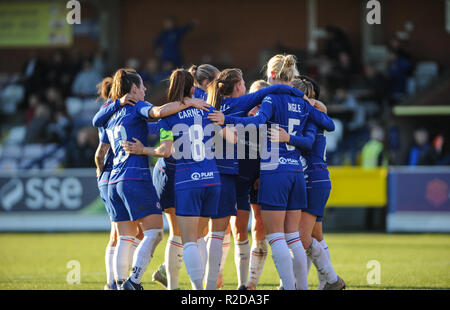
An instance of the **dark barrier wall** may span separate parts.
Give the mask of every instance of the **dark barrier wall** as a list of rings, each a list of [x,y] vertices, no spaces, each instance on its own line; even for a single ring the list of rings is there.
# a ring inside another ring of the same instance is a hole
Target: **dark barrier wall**
[[[389,174],[389,178],[388,182],[389,186],[388,192],[389,198],[388,207],[387,230],[392,232],[399,231],[442,232],[450,232],[450,169],[446,167],[407,167],[403,168],[391,168]]]
[[[450,212],[450,170],[445,168],[440,168],[434,172],[429,167],[425,171],[406,169],[392,169],[389,177],[390,190],[389,213],[409,211],[444,212]]]

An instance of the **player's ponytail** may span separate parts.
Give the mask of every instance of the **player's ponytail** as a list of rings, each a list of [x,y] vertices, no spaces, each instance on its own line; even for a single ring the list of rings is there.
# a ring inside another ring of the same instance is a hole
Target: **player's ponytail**
[[[184,105],[184,97],[191,97],[191,93],[194,83],[194,79],[192,75],[189,71],[182,69],[177,69],[172,72],[170,79],[170,83],[168,93],[168,101],[171,102],[179,101]]]
[[[309,98],[316,98],[316,96],[313,84],[309,81],[305,79],[301,79],[297,78],[291,81],[291,85],[296,88],[300,90]]]
[[[191,73],[194,78],[195,82],[195,86],[203,88],[203,85],[204,81],[209,81],[209,82],[213,81],[218,74],[220,74],[220,71],[215,67],[209,64],[203,64],[199,66],[193,65],[189,68],[189,72]]]
[[[308,76],[304,75],[300,75],[298,78],[302,80],[305,80],[311,83],[315,94],[314,99],[318,100],[320,96],[320,87],[318,83],[313,79]]]
[[[232,94],[234,89],[235,84],[239,82],[242,78],[242,71],[239,69],[233,68],[235,69],[225,69],[209,84],[208,89],[208,95],[207,102],[215,108],[215,109],[220,110],[222,100],[224,96],[228,96]]]
[[[267,78],[272,77],[272,73],[274,74],[274,78],[281,81],[286,82],[291,82],[294,77],[299,75],[299,73],[296,64],[296,57],[293,55],[283,55],[279,54],[272,57],[269,61],[267,65]]]
[[[133,84],[137,87],[141,87],[141,79],[138,73],[134,69],[128,68],[122,68],[117,70],[112,79],[112,83],[110,91],[110,97],[113,101],[122,97],[126,94],[130,92]]]
[[[97,93],[99,97],[99,99],[103,99],[106,100],[110,98],[110,94],[113,81],[112,77],[105,77],[101,82],[96,85],[97,89]]]

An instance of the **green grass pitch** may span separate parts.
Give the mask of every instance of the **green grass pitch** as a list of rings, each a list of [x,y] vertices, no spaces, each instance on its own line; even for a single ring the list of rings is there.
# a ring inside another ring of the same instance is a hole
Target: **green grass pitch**
[[[326,241],[330,248],[332,262],[338,274],[346,281],[347,289],[450,289],[450,235],[426,234],[326,234]],[[1,233],[0,238],[0,290],[31,290],[35,289],[54,290],[102,290],[105,283],[104,253],[108,237],[108,233]],[[159,290],[164,288],[151,280],[152,273],[163,262],[164,250],[168,234],[157,248],[154,256],[143,278],[143,285],[145,290]],[[280,282],[269,251],[258,289],[275,290]],[[225,290],[235,290],[237,285],[233,245],[231,245],[224,272]],[[79,261],[81,268],[80,284],[67,284],[66,278],[71,269],[67,268],[67,263],[72,260]],[[369,284],[367,280],[368,273],[374,268],[367,268],[367,263],[374,259],[380,263],[380,284]],[[190,284],[184,265],[180,273],[180,284],[182,289],[190,289]],[[312,266],[309,279],[310,289],[316,289],[318,284],[315,270]]]

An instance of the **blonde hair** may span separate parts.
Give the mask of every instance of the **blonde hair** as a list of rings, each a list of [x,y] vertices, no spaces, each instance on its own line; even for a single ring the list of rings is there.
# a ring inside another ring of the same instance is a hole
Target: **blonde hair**
[[[299,75],[299,73],[296,64],[296,57],[293,55],[285,55],[279,54],[274,56],[268,61],[267,66],[267,70],[266,74],[268,78],[271,77],[272,71],[275,75],[275,79],[280,80],[284,82],[290,82],[294,77]]]
[[[249,90],[249,93],[253,93],[259,90],[270,86],[270,84],[263,80],[258,80],[253,82]]]

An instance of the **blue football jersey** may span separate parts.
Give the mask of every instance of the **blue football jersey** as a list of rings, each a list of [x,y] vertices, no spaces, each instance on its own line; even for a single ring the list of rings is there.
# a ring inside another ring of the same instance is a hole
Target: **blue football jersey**
[[[104,127],[111,116],[121,108],[120,102],[119,98],[114,101],[110,99],[108,99],[94,116],[92,122],[94,127]]]
[[[291,136],[289,144],[293,145],[299,148],[305,160],[304,165],[305,163],[304,169],[306,182],[308,187],[321,188],[330,188],[331,186],[330,177],[326,161],[326,143],[325,130],[317,126],[314,122],[308,121],[304,131],[303,136]]]
[[[220,185],[220,176],[216,164],[213,147],[214,143],[214,135],[216,128],[207,117],[209,113],[199,109],[191,107],[168,117],[164,118],[159,121],[161,128],[161,139],[164,140],[168,131],[172,131],[174,142],[174,153],[171,155],[176,159],[175,188],[177,190]]]
[[[196,86],[195,88],[194,86],[194,91],[193,98],[200,99],[206,101],[208,96],[207,92]]]
[[[303,92],[287,85],[274,85],[240,97],[231,97],[223,98],[220,108],[220,111],[226,115],[231,116],[240,117],[247,116],[248,112],[256,106],[260,104],[264,97],[270,94],[288,94],[297,95],[303,98]],[[234,175],[239,174],[239,163],[237,155],[237,146],[225,141],[221,158],[216,158],[216,163],[221,174],[232,174]],[[232,148],[234,149],[233,156],[231,159],[225,152]],[[238,141],[238,143],[247,143],[248,146],[248,137],[246,137],[246,141]],[[248,155],[248,148],[247,146],[244,154],[240,155]],[[242,160],[246,158],[238,158]]]
[[[249,125],[247,124],[253,124],[258,125],[267,123],[269,126],[278,125],[291,134],[296,135],[303,132],[307,119],[311,118],[314,122],[319,123],[331,131],[334,130],[334,124],[327,115],[315,109],[299,96],[294,96],[286,94],[271,94],[264,98],[256,116],[243,118],[241,117],[225,116],[225,123]],[[301,152],[293,146],[282,143],[273,144],[267,139],[265,143],[266,154],[261,154],[261,174],[278,172],[279,171],[292,171],[303,172]]]
[[[139,101],[135,106],[126,105],[113,114],[106,125],[106,132],[108,136],[114,156],[113,163],[113,168],[110,175],[110,183],[113,183],[124,180],[142,180],[151,181],[151,176],[148,159],[146,155],[141,155],[129,154],[123,149],[122,145],[123,141],[127,141],[134,142],[133,138],[140,140],[146,147],[148,144],[148,127],[147,123],[149,111],[154,106],[143,101]]]

